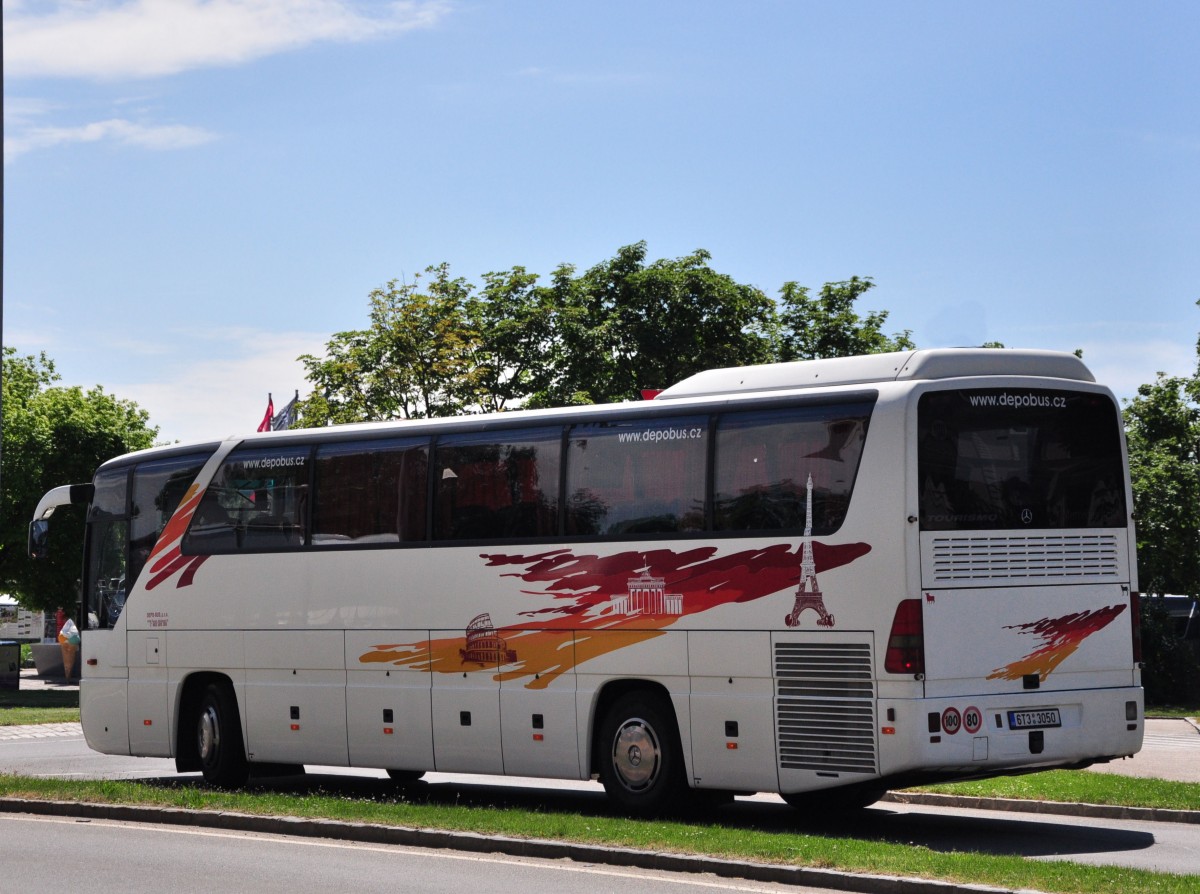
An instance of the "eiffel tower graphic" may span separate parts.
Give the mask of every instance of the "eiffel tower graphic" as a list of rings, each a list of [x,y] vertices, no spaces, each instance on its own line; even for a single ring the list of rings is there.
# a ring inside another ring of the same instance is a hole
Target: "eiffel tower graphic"
[[[813,609],[818,615],[817,626],[832,628],[835,623],[834,616],[828,612],[825,606],[822,593],[817,582],[815,563],[812,550],[812,494],[813,484],[811,473],[807,479],[806,524],[802,543],[801,576],[792,611],[785,618],[785,624],[790,627],[799,626],[801,613],[807,609]]]

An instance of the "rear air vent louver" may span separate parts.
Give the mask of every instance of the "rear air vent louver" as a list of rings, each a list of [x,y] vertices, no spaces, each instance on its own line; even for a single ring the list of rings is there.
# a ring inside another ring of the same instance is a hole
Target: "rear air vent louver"
[[[805,643],[776,643],[775,648],[776,703],[780,766],[784,769],[805,769],[837,773],[876,773],[874,698],[874,679],[870,644],[866,643],[833,644]]]
[[[959,584],[979,581],[1078,582],[1119,579],[1122,574],[1117,535],[1111,534],[1087,535],[933,536],[927,553],[926,580],[933,584]]]

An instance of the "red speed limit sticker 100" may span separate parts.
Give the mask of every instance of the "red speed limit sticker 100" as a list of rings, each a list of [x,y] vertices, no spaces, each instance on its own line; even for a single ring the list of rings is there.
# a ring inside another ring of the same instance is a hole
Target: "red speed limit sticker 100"
[[[941,725],[944,732],[951,735],[957,732],[962,722],[960,712],[955,707],[949,707],[942,712],[941,721]]]

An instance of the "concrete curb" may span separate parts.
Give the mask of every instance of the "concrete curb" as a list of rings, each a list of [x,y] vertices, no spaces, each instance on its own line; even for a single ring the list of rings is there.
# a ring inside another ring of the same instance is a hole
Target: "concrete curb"
[[[523,839],[459,832],[288,817],[267,817],[233,813],[169,808],[0,798],[0,812],[174,825],[413,847],[446,849],[544,859],[564,859],[595,864],[686,873],[708,873],[720,877],[795,885],[865,894],[1010,894],[1014,889],[935,880],[843,872],[832,870],[751,862],[696,855],[677,854],[536,839]]]
[[[1123,819],[1150,822],[1162,822],[1200,824],[1200,811],[1181,810],[1072,803],[950,795],[927,793],[889,792],[880,800],[901,803],[928,806],[1072,816],[1105,819]]]

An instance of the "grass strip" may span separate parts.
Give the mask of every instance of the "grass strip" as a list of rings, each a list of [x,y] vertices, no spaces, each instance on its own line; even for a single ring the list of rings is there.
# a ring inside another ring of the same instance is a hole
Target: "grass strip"
[[[145,805],[274,816],[290,816],[471,832],[488,835],[558,840],[867,873],[936,879],[1066,894],[1193,894],[1200,883],[1200,875],[1183,876],[1114,867],[1090,866],[970,852],[940,852],[927,847],[809,831],[766,829],[723,821],[713,813],[692,821],[642,821],[570,811],[431,803],[381,782],[377,796],[366,798],[314,792],[220,792],[192,786],[165,786],[117,780],[56,780],[0,775],[0,797]]]
[[[19,707],[0,705],[0,726],[38,725],[52,723],[80,722],[80,712],[78,708],[41,708]]]
[[[0,690],[0,726],[29,725],[49,723],[80,722],[78,690]]]
[[[1006,798],[1180,810],[1200,810],[1200,784],[1149,778],[1126,777],[1115,774],[1070,770],[1056,770],[1024,775],[922,787],[912,790],[962,796]]]

